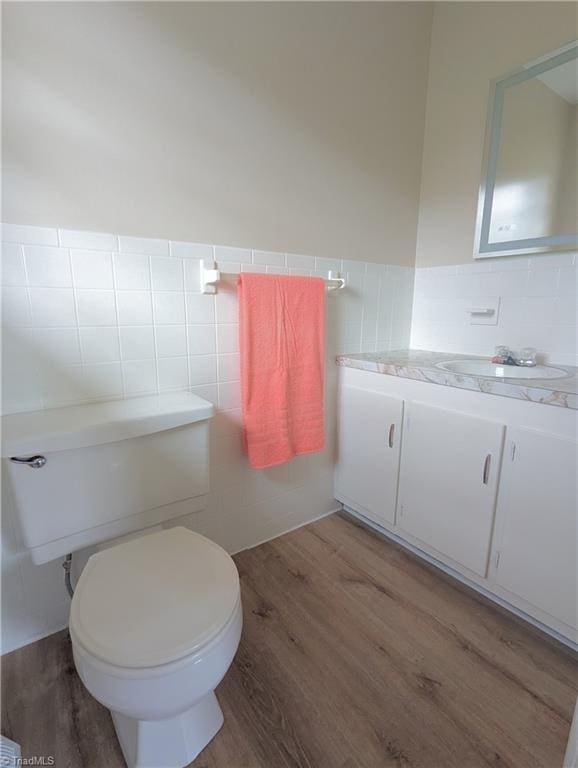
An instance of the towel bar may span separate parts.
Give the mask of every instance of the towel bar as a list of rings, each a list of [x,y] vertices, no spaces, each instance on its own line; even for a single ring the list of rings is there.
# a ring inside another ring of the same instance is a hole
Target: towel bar
[[[204,260],[200,260],[200,276],[201,292],[205,294],[216,293],[218,283],[223,275],[231,275],[235,273],[227,273],[220,270],[215,262],[207,262]],[[324,277],[327,291],[330,292],[341,290],[346,287],[346,280],[338,274],[330,270],[326,279]]]

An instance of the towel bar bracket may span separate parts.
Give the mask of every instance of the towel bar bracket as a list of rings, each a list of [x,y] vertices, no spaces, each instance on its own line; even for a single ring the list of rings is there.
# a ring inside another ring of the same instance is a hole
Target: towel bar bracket
[[[221,275],[214,262],[205,262],[204,260],[200,260],[199,271],[200,269],[200,278],[201,292],[204,294],[215,294],[217,291],[217,284],[220,279]]]

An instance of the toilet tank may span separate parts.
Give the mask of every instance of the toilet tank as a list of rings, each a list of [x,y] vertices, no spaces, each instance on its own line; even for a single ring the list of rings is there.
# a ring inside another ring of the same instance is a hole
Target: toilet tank
[[[208,421],[213,415],[213,405],[192,393],[180,392],[3,416],[2,459],[6,463],[24,543],[36,563],[42,563],[93,544],[142,529],[204,508],[208,491]],[[45,458],[33,462],[36,467],[13,459],[27,460],[33,457]]]

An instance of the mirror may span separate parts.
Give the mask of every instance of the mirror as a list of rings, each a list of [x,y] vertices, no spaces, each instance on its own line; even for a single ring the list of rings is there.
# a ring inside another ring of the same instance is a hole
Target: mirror
[[[484,165],[479,198],[474,258],[484,258],[523,253],[533,253],[576,249],[578,244],[577,203],[578,168],[577,163],[578,112],[578,43],[574,42],[561,49],[526,65],[516,72],[493,82],[491,91]]]

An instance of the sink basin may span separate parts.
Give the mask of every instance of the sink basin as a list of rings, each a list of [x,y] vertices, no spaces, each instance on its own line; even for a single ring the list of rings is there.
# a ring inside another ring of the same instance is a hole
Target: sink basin
[[[553,379],[565,378],[569,375],[565,370],[553,367],[539,365],[532,367],[528,367],[494,364],[485,360],[465,360],[461,359],[437,363],[437,368],[453,373],[471,375],[495,379]]]

